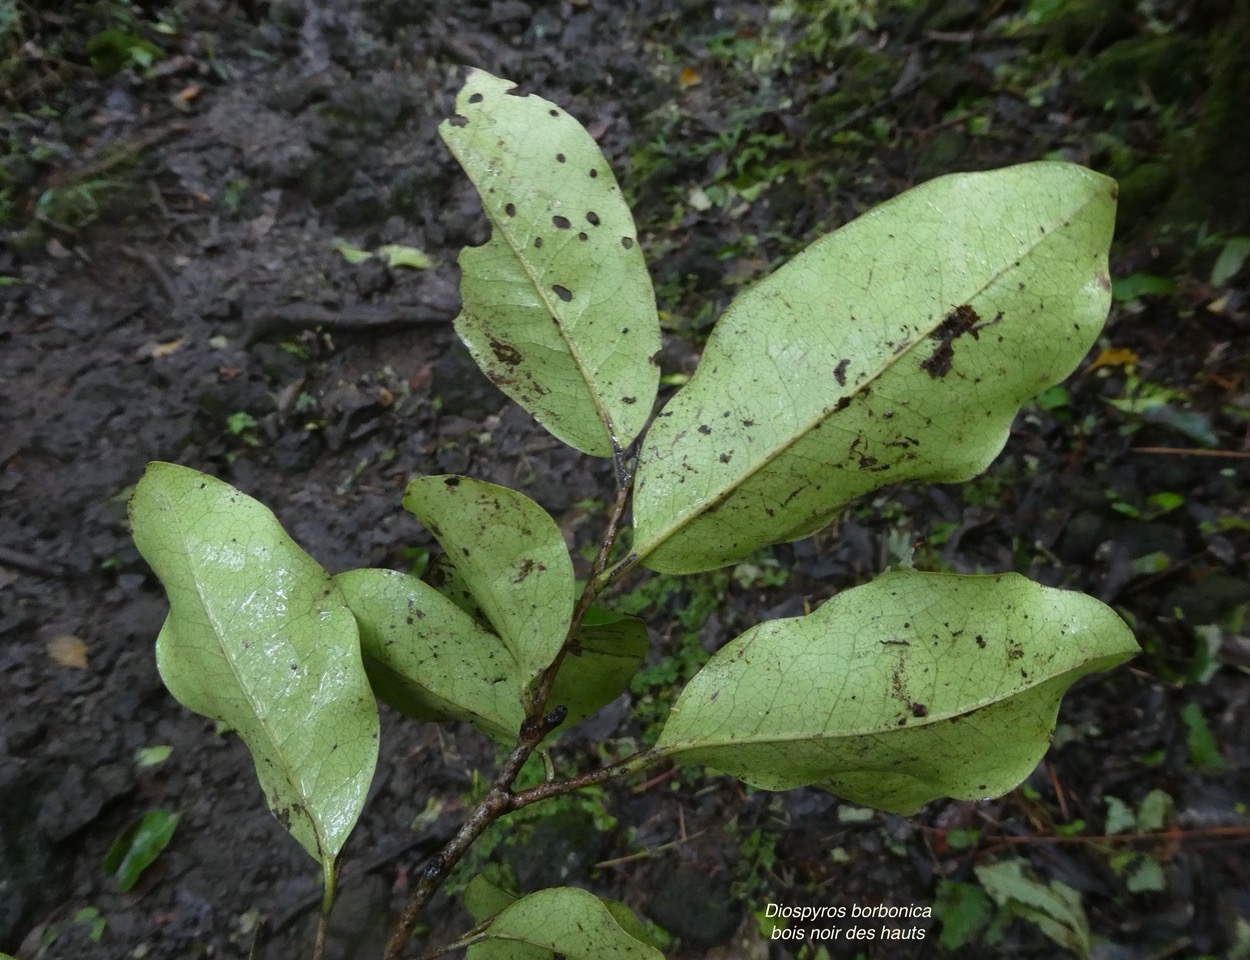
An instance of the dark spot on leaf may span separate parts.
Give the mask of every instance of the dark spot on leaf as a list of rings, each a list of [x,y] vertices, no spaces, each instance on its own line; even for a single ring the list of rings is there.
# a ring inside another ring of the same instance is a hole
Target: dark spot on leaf
[[[540,236],[536,236],[534,239],[533,244],[535,248],[541,248],[543,244],[543,238]]]
[[[649,358],[649,362],[653,365],[659,365],[659,362],[662,351],[658,350]],[[661,414],[662,417],[666,414]]]
[[[849,406],[851,402],[851,397],[842,397],[836,402],[834,412],[843,410]]]
[[[525,580],[530,574],[534,570],[535,564],[532,559],[525,559],[521,565],[517,573],[511,580],[511,583],[518,584]]]
[[[561,215],[556,215],[552,217],[552,221],[555,226],[560,229],[569,229],[572,223],[565,217]]]
[[[625,335],[629,333],[629,329],[628,327],[624,327],[621,331],[621,335]]]
[[[920,366],[935,379],[943,377],[950,372],[952,366],[954,341],[966,333],[971,333],[974,339],[979,339],[979,330],[988,325],[999,322],[1002,316],[1001,312],[987,324],[982,324],[979,316],[971,306],[965,304],[957,307],[952,313],[948,315],[930,335],[931,339],[938,341],[938,346],[930,357],[921,362]]]
[[[710,426],[703,424],[698,427],[698,432],[704,435],[708,435],[712,432]]]
[[[461,478],[454,476],[448,477],[444,480],[445,485],[449,487],[455,487],[459,485]]]
[[[597,178],[598,174],[598,170],[592,167],[589,171],[589,176],[592,178]]]
[[[584,232],[579,232],[578,237],[579,241],[588,241],[588,235]]]
[[[834,369],[834,377],[840,386],[844,386],[846,382],[846,370],[849,364],[849,359],[841,359]]]
[[[558,153],[556,156],[556,160],[560,163],[566,162],[566,156],[562,153]]]
[[[492,351],[497,359],[501,362],[510,366],[515,366],[521,363],[523,356],[517,348],[511,345],[492,338],[490,344]]]
[[[982,635],[976,635],[975,641],[979,648],[985,649],[987,644]]]
[[[552,108],[554,109],[549,110],[549,115],[553,117],[559,117],[559,110]]]
[[[745,419],[741,421],[741,422],[744,427],[750,427],[755,425],[755,421],[752,419]]]
[[[628,405],[632,405],[637,402],[637,398],[632,396],[626,396],[621,398],[621,402]]]
[[[470,556],[470,550],[466,547],[462,547],[462,554],[466,557]]]
[[[482,102],[484,98],[481,93],[474,93],[469,97],[469,102],[474,104]]]
[[[505,207],[505,213],[510,217],[516,216],[516,209],[515,204],[509,203]]]
[[[631,249],[634,244],[634,240],[629,237],[622,237],[621,242],[622,246],[626,249]]]
[[[722,463],[729,463],[732,457],[732,453],[723,453],[719,455],[719,461]]]
[[[917,702],[913,702],[911,705],[911,712],[913,717],[922,718],[928,716],[928,710],[927,705]]]
[[[461,128],[468,125],[468,118],[461,115],[456,115],[448,119],[449,124],[455,127]]]
[[[783,501],[781,505],[784,508],[796,497],[804,490],[807,488],[808,484],[803,484],[792,491]]]
[[[571,301],[573,295],[572,292],[562,285],[557,284],[552,286],[552,289],[561,300],[566,303]]]
[[[597,226],[601,223],[599,216],[593,211],[588,211],[586,214],[587,221],[593,225]]]

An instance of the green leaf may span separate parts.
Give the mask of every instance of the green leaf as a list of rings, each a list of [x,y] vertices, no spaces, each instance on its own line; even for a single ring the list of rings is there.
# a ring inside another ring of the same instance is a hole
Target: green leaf
[[[1142,800],[1139,805],[1137,819],[1137,829],[1143,832],[1157,832],[1163,830],[1167,819],[1171,816],[1174,805],[1173,797],[1161,789],[1153,789]]]
[[[976,875],[992,900],[1001,907],[1034,924],[1050,939],[1081,957],[1088,957],[1090,949],[1090,935],[1088,923],[1077,892],[1059,880],[1046,884],[1025,874],[1025,863],[1019,859],[975,868]]]
[[[622,907],[601,900],[585,890],[569,887],[542,890],[519,899],[499,912],[473,940],[468,953],[469,960],[549,960],[554,952],[570,960],[664,960],[659,952],[629,933],[616,917]],[[642,929],[634,917],[635,929]]]
[[[88,937],[94,943],[99,943],[107,926],[107,921],[95,906],[85,906],[76,911],[73,916],[71,921],[77,924],[86,924],[88,928]],[[51,941],[47,939],[48,934],[46,932],[42,944],[45,947],[51,946]],[[0,954],[0,960],[15,960],[5,954]],[[56,940],[56,934],[52,931],[52,940]]]
[[[1195,769],[1215,770],[1224,768],[1224,760],[1214,736],[1200,707],[1195,703],[1189,702],[1181,709],[1181,718],[1188,729],[1187,743],[1189,764]]]
[[[558,525],[536,502],[508,488],[460,476],[430,476],[412,480],[402,503],[434,534],[464,584],[521,669],[522,683],[527,683],[551,664],[563,643],[572,616],[574,581],[573,566]]]
[[[956,950],[975,942],[993,918],[994,906],[980,887],[970,884],[942,879],[938,883],[934,909],[942,924],[941,945],[948,950]]]
[[[550,103],[484,71],[473,69],[457,98],[455,116],[440,125],[439,133],[476,187],[493,228],[485,246],[464,249],[460,256],[463,306],[455,328],[486,375],[561,440],[588,454],[611,457],[614,445],[628,446],[649,419],[658,386],[659,323],[653,291],[630,212],[612,173],[593,139],[572,116]]]
[[[468,883],[462,895],[462,905],[476,923],[480,923],[498,914],[517,901],[517,897],[491,882],[483,875],[479,874]],[[636,940],[654,947],[653,939],[635,913],[627,906],[619,901],[601,898],[601,902],[624,931]],[[551,951],[536,947],[519,947],[520,955],[528,955],[531,950],[535,957],[550,960],[554,955]],[[496,943],[492,945],[482,944],[472,948],[474,957],[490,956],[492,950],[499,951],[504,945]]]
[[[1222,286],[1234,277],[1241,269],[1250,255],[1250,237],[1232,237],[1225,243],[1212,268],[1210,281],[1213,286]]]
[[[513,743],[524,717],[519,669],[501,639],[485,630],[431,586],[405,574],[383,569],[356,569],[334,577],[357,621],[365,667],[377,696],[400,711],[424,719],[450,718],[471,723],[498,741]]]
[[[1166,888],[1166,879],[1162,866],[1157,859],[1145,854],[1134,854],[1132,863],[1127,866],[1124,872],[1126,877],[1125,885],[1128,891],[1134,893],[1154,893],[1163,892]]]
[[[1163,295],[1175,292],[1178,286],[1174,279],[1143,273],[1136,273],[1127,277],[1113,279],[1112,284],[1112,296],[1118,302],[1132,301],[1146,295]]]
[[[564,725],[569,726],[592,715],[615,699],[627,689],[647,652],[649,639],[645,624],[639,619],[592,608],[585,618],[574,642],[569,648],[556,675],[548,701],[549,705],[564,705],[569,712]]]
[[[333,864],[362,808],[376,764],[379,726],[377,711],[361,659],[355,619],[331,577],[293,542],[267,508],[217,479],[171,463],[151,463],[129,503],[134,543],[165,586],[171,609],[157,641],[157,666],[168,689],[186,708],[231,726],[249,747],[270,810],[322,866],[327,907],[333,892]]]
[[[353,247],[344,240],[340,238],[335,238],[333,245],[335,250],[340,253],[349,264],[356,265],[370,259],[372,255],[369,251],[362,249]]]
[[[378,255],[384,258],[392,269],[401,267],[420,270],[429,268],[432,264],[429,256],[419,249],[408,246],[389,244],[379,248]]]
[[[496,915],[517,900],[515,896],[493,883],[482,874],[473,877],[466,886],[462,894],[462,905],[476,923],[480,923]]]
[[[1131,633],[1111,608],[1085,595],[1040,586],[1016,574],[974,577],[892,570],[869,584],[840,593],[810,616],[758,624],[720,650],[682,691],[656,746],[679,761],[710,765],[762,789],[783,790],[811,783],[860,804],[909,815],[939,796],[973,799],[1004,794],[1030,774],[1049,745],[1061,696],[1079,677],[1120,664],[1138,650]]]
[[[1125,802],[1114,796],[1109,795],[1105,797],[1107,808],[1107,813],[1104,834],[1111,835],[1128,832],[1136,828],[1136,819],[1131,809]]]
[[[151,865],[171,840],[180,819],[178,814],[168,810],[154,810],[147,813],[137,822],[125,830],[114,842],[106,855],[104,869],[117,878],[119,891],[126,892],[132,888],[146,868]]]
[[[991,172],[946,176],[915,188],[823,238],[734,302],[712,333],[695,375],[657,417],[642,446],[636,486],[634,550],[646,566],[662,572],[688,573],[727,565],[770,543],[803,538],[834,519],[852,498],[900,479],[959,483],[982,472],[1002,448],[1021,403],[1067,376],[1095,341],[1110,305],[1106,255],[1114,224],[1114,182],[1075,165],[1042,162]]]
[[[172,753],[172,747],[168,745],[160,745],[149,747],[141,748],[135,752],[135,765],[141,769],[158,766],[166,761]]]

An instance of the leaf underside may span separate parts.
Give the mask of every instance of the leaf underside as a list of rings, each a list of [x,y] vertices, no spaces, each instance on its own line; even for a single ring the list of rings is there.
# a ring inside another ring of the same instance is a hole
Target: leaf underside
[[[907,815],[936,798],[976,799],[1004,794],[1030,774],[1050,743],[1061,695],[1080,677],[1124,662],[1138,650],[1130,631],[1110,607],[1082,594],[1043,587],[1015,574],[974,577],[892,570],[869,584],[840,593],[809,616],[758,624],[720,650],[685,687],[656,746],[679,761],[711,765],[762,789],[779,790],[813,784],[858,803]]]
[[[513,743],[523,719],[520,670],[502,640],[483,629],[458,607],[428,584],[397,571],[359,568],[334,577],[358,621],[365,666],[377,695],[396,709],[425,720],[452,719],[470,723],[499,742]]]
[[[767,544],[806,537],[829,522],[857,495],[899,480],[961,482],[982,472],[1002,448],[1020,403],[1069,374],[1101,331],[1111,298],[1106,259],[1114,220],[1115,182],[1072,164],[1042,162],[989,172],[946,176],[906,192],[822,239],[735,301],[713,331],[695,375],[658,416],[642,445],[636,485],[634,549],[644,565],[662,572],[689,573],[730,564]]]
[[[637,938],[643,928],[623,905],[603,900],[580,888],[562,887],[537,891],[511,903],[494,916],[468,952],[468,960],[550,960],[554,953],[570,960],[664,960],[661,953]]]
[[[462,309],[455,328],[486,375],[561,440],[586,453],[606,458],[635,439],[649,418],[658,389],[660,336],[654,294],[631,214],[614,177],[594,140],[572,116],[553,104],[480,70],[472,70],[457,98],[455,116],[439,125],[440,135],[476,187],[493,230],[487,244],[461,251]]]
[[[331,577],[286,534],[270,510],[221,481],[173,463],[151,463],[129,505],[135,544],[164,584],[171,610],[157,640],[157,665],[167,688],[185,707],[234,728],[250,750],[270,810],[321,865],[329,897],[335,860],[362,808],[376,765],[379,725],[376,706],[361,659],[355,620]]]
[[[568,710],[564,728],[587,718],[614,700],[628,688],[648,650],[649,637],[645,624],[637,618],[592,609],[580,627],[574,643],[568,649],[554,680],[548,701],[549,706],[562,705]]]
[[[508,488],[461,476],[429,476],[411,480],[403,503],[439,541],[462,589],[468,590],[496,634],[511,653],[519,669],[523,687],[553,662],[564,640],[573,611],[574,573],[561,531],[552,518],[534,501]]]

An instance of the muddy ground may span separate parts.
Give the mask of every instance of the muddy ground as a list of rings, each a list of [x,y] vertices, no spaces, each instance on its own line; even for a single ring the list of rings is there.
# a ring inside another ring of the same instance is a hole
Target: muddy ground
[[[934,175],[1054,156],[1119,175],[1126,190],[1112,274],[1120,285],[1106,336],[1065,389],[1022,411],[1007,449],[986,477],[967,486],[886,489],[814,540],[773,550],[776,569],[651,585],[652,678],[568,741],[570,766],[654,733],[657,691],[687,677],[698,661],[761,617],[790,615],[883,569],[897,543],[922,542],[917,559],[935,569],[1012,571],[1100,596],[1129,618],[1145,651],[1132,665],[1082,684],[1065,701],[1057,745],[1026,786],[995,802],[935,804],[913,820],[865,813],[813,790],[771,796],[689,771],[638,779],[537,817],[497,853],[525,889],[569,881],[624,900],[666,932],[668,957],[789,957],[795,949],[765,941],[759,918],[769,902],[943,905],[922,942],[831,949],[831,956],[1071,956],[1014,905],[956,949],[938,943],[963,910],[991,919],[975,867],[1019,856],[1037,882],[1075,890],[1099,958],[1250,956],[1250,890],[1243,844],[1250,831],[1250,642],[1246,634],[1250,420],[1246,268],[1213,278],[1221,237],[1250,229],[1167,219],[1182,166],[1167,145],[1210,97],[1204,46],[1226,30],[1237,4],[1083,5],[1101,13],[1036,21],[1005,4],[664,4],[649,0],[219,3],[7,6],[5,200],[0,273],[0,948],[21,957],[308,957],[316,892],[314,866],[267,812],[243,746],[177,705],[161,687],[152,652],[166,602],[129,538],[125,500],[149,459],[173,460],[217,475],[270,505],[299,542],[331,571],[374,565],[407,569],[433,541],[398,504],[409,476],[454,471],[522,488],[551,511],[577,546],[597,537],[611,472],[560,446],[481,378],[450,328],[459,301],[455,255],[487,230],[471,188],[435,135],[469,64],[512,79],[568,109],[592,131],[634,202],[665,319],[664,372],[690,372],[709,326],[738,288],[868,207]],[[330,957],[369,959],[421,861],[456,824],[494,753],[473,731],[414,725],[385,712],[380,773],[348,853]],[[101,865],[118,833],[153,808],[181,814],[172,843],[124,894]],[[427,270],[348,262],[335,241],[363,250],[404,243],[433,258]],[[1153,790],[1171,799],[1159,824],[1130,814]],[[437,929],[464,928],[455,900],[435,903]],[[137,750],[172,747],[163,764],[139,766]]]

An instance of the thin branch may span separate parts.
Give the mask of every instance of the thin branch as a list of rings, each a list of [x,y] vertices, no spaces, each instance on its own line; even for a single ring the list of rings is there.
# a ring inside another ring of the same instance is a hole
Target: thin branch
[[[504,763],[485,797],[441,852],[430,859],[387,944],[383,960],[399,960],[418,917],[467,850],[499,817],[529,804],[634,772],[661,758],[655,750],[638,753],[619,762],[563,781],[551,781],[514,795],[513,786],[524,764],[547,736],[564,721],[568,710],[560,704],[547,712],[547,703],[558,671],[596,597],[608,581],[602,579],[629,501],[632,483],[623,452],[613,436],[613,456],[619,487],[606,529],[559,652],[541,676],[528,714],[520,729],[517,744]],[[613,580],[621,575],[638,559],[632,556],[613,570]]]
[[[534,696],[535,712],[540,713],[546,710],[547,702],[556,677],[568,651],[573,644],[583,621],[592,604],[602,589],[599,581],[607,564],[607,560],[619,534],[621,522],[629,501],[630,487],[626,484],[620,488],[609,518],[607,527],[583,589],[574,610],[565,639],[555,658],[544,672]]]
[[[313,960],[324,960],[329,914],[328,910],[323,910],[319,913],[316,936],[313,953]]]
[[[1250,459],[1250,451],[1240,451],[1216,449],[1202,449],[1146,446],[1148,447],[1130,447],[1129,452],[1160,455],[1191,456],[1232,459]]]
[[[1053,844],[1110,844],[1140,842],[1171,843],[1193,838],[1225,837],[1250,840],[1250,826],[1220,826],[1187,830],[1176,828],[1154,832],[1129,832],[1116,834],[1057,836],[1001,836],[986,840],[987,847],[997,844],[1008,845]]]
[[[676,848],[705,834],[706,830],[699,831],[655,847],[646,849],[624,856],[612,859],[600,861],[593,865],[593,869],[598,870],[615,867],[650,858],[660,853]]]
[[[489,792],[441,852],[430,859],[386,946],[383,960],[399,960],[417,919],[451,871],[472,845],[492,823],[511,809],[511,787],[527,759],[546,736],[563,722],[567,712],[562,706],[543,717],[526,719],[522,726],[517,744],[501,768]]]
[[[610,780],[636,773],[664,758],[667,755],[654,748],[632,754],[624,759],[564,780],[545,783],[511,795],[510,800],[510,810],[516,810],[536,802],[565,794]]]

